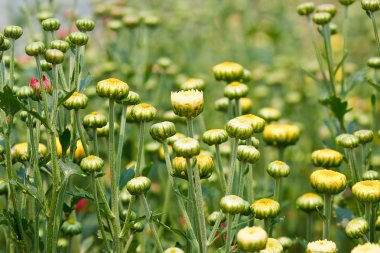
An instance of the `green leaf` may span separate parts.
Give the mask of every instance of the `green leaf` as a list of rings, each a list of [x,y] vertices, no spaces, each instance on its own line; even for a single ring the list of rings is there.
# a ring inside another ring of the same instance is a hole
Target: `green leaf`
[[[365,78],[368,71],[368,69],[364,68],[350,75],[348,79],[347,79],[345,92],[343,95],[345,96],[351,91],[355,88],[355,86],[364,82],[365,82]]]
[[[5,115],[10,115],[14,116],[17,112],[21,110],[21,104],[17,98],[13,93],[11,88],[7,85],[6,85],[3,90],[3,92],[0,92],[0,108],[7,114]]]
[[[66,152],[70,146],[70,130],[66,128],[60,135],[59,133],[59,139],[62,149],[62,154],[66,154]]]
[[[334,71],[334,74],[335,76],[337,72],[341,67],[348,55],[348,52],[345,52],[345,53],[340,61],[337,65]]]
[[[134,168],[130,168],[128,169],[124,169],[121,174],[119,182],[119,188],[120,190],[123,189],[127,182],[133,178],[135,173]]]
[[[82,92],[83,92],[88,85],[92,80],[93,79],[92,76],[88,75],[88,76],[80,81],[79,91]]]
[[[42,167],[48,164],[48,163],[51,159],[51,154],[46,155],[42,160],[39,160],[39,167]]]
[[[82,188],[80,188],[76,186],[74,186],[74,191],[70,191],[66,192],[70,195],[71,195],[75,197],[82,198],[86,198],[92,200],[93,200],[93,195],[89,192]]]
[[[150,172],[153,167],[153,163],[148,164],[145,168],[144,166],[144,169],[142,171],[142,176],[148,177],[148,176]]]
[[[368,79],[369,80],[367,80],[370,85],[371,86],[378,92],[380,92],[380,86]]]
[[[172,228],[163,223],[159,220],[157,219],[153,219],[153,221],[165,228],[165,229],[182,237],[188,241],[190,241],[190,238],[187,237],[185,233],[184,233],[180,230]]]
[[[62,170],[66,178],[68,178],[72,175],[74,174],[79,175],[85,177],[86,175],[80,168],[78,165],[70,161],[65,161],[65,162],[60,159],[59,161],[58,159],[58,163]]]
[[[336,96],[330,96],[329,98],[322,100],[320,100],[320,103],[328,107],[330,110],[335,116],[339,121],[339,122],[343,122],[343,119],[346,113],[350,111],[351,109],[348,108],[348,104],[347,101],[343,100],[340,98]]]
[[[33,116],[34,117],[38,119],[47,129],[51,130],[51,129],[47,121],[46,122],[46,118],[43,117],[38,113],[32,110],[29,110],[26,106],[21,103],[20,104],[20,105],[22,109],[23,110],[27,112]]]

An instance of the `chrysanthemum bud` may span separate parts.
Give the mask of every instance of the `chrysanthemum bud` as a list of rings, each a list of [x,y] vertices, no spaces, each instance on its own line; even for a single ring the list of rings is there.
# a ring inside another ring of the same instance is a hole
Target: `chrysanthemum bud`
[[[92,155],[89,156],[84,158],[83,158],[80,164],[81,169],[86,172],[88,173],[92,173],[101,171],[104,165],[104,160],[99,157]]]
[[[186,252],[181,249],[176,247],[171,247],[167,249],[163,252],[166,253],[184,253]]]
[[[123,24],[120,20],[114,19],[107,22],[107,27],[111,30],[116,32],[120,30],[121,28],[122,30]]]
[[[162,118],[167,121],[169,121],[175,123],[186,123],[186,119],[185,117],[181,117],[177,115],[171,110],[168,110],[170,111],[166,111],[163,115]]]
[[[252,100],[251,99],[246,97],[241,97],[243,98],[239,98],[241,99],[239,100],[242,113],[243,114],[248,114],[252,108],[253,106]]]
[[[237,233],[237,238],[236,238],[239,249],[245,252],[255,252],[264,249],[266,246],[268,238],[268,236],[265,230],[260,227],[248,227],[248,226],[238,231],[240,232]]]
[[[37,98],[40,92],[40,83],[38,79],[34,77],[33,76],[29,83],[29,87],[31,87],[33,89],[37,96]],[[52,86],[48,79],[47,79],[45,75],[43,75],[42,79],[44,87],[45,87],[45,92],[49,94],[53,93],[52,92]]]
[[[268,238],[267,243],[265,249],[261,250],[260,253],[283,253],[283,248],[281,243],[277,240],[273,238]]]
[[[209,215],[207,219],[208,223],[210,226],[214,226],[214,225],[218,219],[221,219],[221,222],[224,222],[226,220],[226,216],[223,212],[215,211],[213,212]]]
[[[335,243],[333,241],[323,240],[319,240],[317,241],[309,242],[307,246],[306,253],[337,253],[338,251],[338,250]]]
[[[242,162],[253,164],[257,162],[258,161],[260,157],[260,153],[255,147],[251,146],[243,145],[239,145],[237,151],[237,159]]]
[[[41,22],[41,23],[43,30],[48,31],[57,31],[60,27],[60,21],[58,19],[54,18],[48,18]]]
[[[25,143],[21,143],[14,145],[11,152],[14,157],[15,158],[20,161],[24,162],[29,160],[30,159],[30,155],[28,152],[28,143],[24,142]],[[44,157],[47,153],[47,147],[43,144],[39,143],[41,144],[38,144],[38,154],[42,157]]]
[[[133,226],[132,228],[133,232],[138,233],[143,231],[144,229],[144,224],[141,222],[135,222],[134,221]]]
[[[252,80],[252,75],[250,70],[246,69],[244,69],[243,74],[240,81],[244,83],[246,83]]]
[[[344,147],[342,148],[347,148],[351,149],[356,148],[359,144],[359,138],[354,135],[350,134],[339,134],[335,139],[336,144],[339,146]]]
[[[171,137],[170,136],[167,140],[169,145],[173,145],[177,140],[187,137],[184,134],[180,133],[177,132],[176,134]]]
[[[343,155],[340,153],[334,150],[330,149],[321,149],[313,152],[311,156],[311,159],[314,166],[319,167],[329,168],[334,167],[339,167],[341,163],[343,160]]]
[[[351,252],[352,253],[375,253],[380,252],[380,245],[373,243],[368,242],[366,243],[361,245],[357,245]]]
[[[330,14],[332,18],[336,15],[337,11],[337,9],[335,5],[331,4],[321,4],[317,6],[315,10],[317,13],[326,12]]]
[[[66,109],[71,110],[77,110],[86,108],[88,102],[88,98],[85,94],[78,92],[74,92],[63,104]]]
[[[171,122],[165,121],[163,122],[157,123],[151,126],[149,131],[152,138],[160,142],[162,142],[166,140],[168,138],[176,134],[176,132],[175,125]]]
[[[55,49],[47,49],[45,52],[45,57],[46,61],[54,65],[61,64],[64,60],[64,56],[63,52],[60,51]]]
[[[87,19],[78,19],[76,22],[76,27],[77,27],[79,31],[84,32],[92,31],[94,28],[95,24],[93,20]]]
[[[355,132],[354,131],[354,136],[355,136],[359,139],[359,143],[362,144],[366,144],[372,142],[373,138],[374,138],[374,134],[372,130],[359,130]]]
[[[154,15],[147,15],[143,17],[143,21],[144,25],[146,25],[148,28],[153,29],[157,27],[160,23],[161,21],[159,17]]]
[[[33,42],[28,44],[25,48],[25,51],[27,55],[31,56],[35,56],[39,55],[43,53],[45,49],[45,46],[43,42],[39,41],[35,42]]]
[[[224,91],[224,96],[228,98],[229,99],[239,99],[239,98],[247,96],[248,92],[248,86],[242,83],[238,82],[235,81],[225,86]]]
[[[61,228],[63,233],[66,235],[71,236],[73,236],[81,233],[82,229],[82,227],[81,223],[73,219],[69,219],[63,223]]]
[[[174,142],[173,147],[174,151],[176,152],[178,156],[181,156],[186,158],[190,158],[196,156],[200,153],[200,147],[199,142],[195,139],[187,137],[185,138],[181,138]]]
[[[281,209],[280,204],[276,201],[272,199],[266,198],[262,198],[262,199],[255,201],[251,206],[251,210],[257,219],[262,219],[275,218],[279,213]]]
[[[20,99],[25,99],[29,97],[33,96],[34,92],[34,91],[31,87],[27,86],[23,86],[16,92],[16,96]]]
[[[125,105],[136,105],[142,102],[141,101],[139,94],[135,92],[131,91],[129,91],[128,96],[125,98],[119,101],[117,101]]]
[[[307,213],[315,211],[322,208],[323,206],[323,199],[318,195],[314,193],[305,193],[297,199],[296,203],[297,207],[298,208]]]
[[[84,115],[83,122],[84,123],[82,123],[85,128],[101,128],[107,125],[107,119],[103,114],[96,112],[91,112],[91,113],[85,116]]]
[[[320,25],[325,25],[329,23],[331,21],[332,17],[330,13],[326,12],[321,12],[313,14],[312,19],[315,24]]]
[[[269,164],[266,170],[269,175],[274,178],[276,178],[287,177],[290,173],[290,167],[285,163],[281,161],[274,161]]]
[[[380,57],[373,57],[369,58],[367,62],[367,66],[375,69],[379,69],[380,67]]]
[[[214,163],[212,157],[208,155],[198,155],[196,158],[197,167],[199,171],[200,177],[201,179],[205,179],[210,177],[214,169]],[[172,162],[173,170],[171,173],[172,176],[177,177],[188,180],[188,176],[186,168],[186,159],[182,157],[175,157]]]
[[[205,143],[210,146],[215,145],[219,145],[227,141],[228,140],[228,136],[227,132],[223,129],[212,129],[203,133],[202,139],[204,143]]]
[[[322,169],[313,172],[310,177],[311,184],[312,186],[317,192],[327,194],[336,194],[341,192],[346,188],[347,182],[346,176],[344,174],[330,170]]]
[[[18,26],[10,25],[5,27],[3,32],[5,37],[8,38],[16,40],[21,37],[23,33],[23,29],[22,28]]]
[[[362,176],[363,180],[378,180],[380,179],[379,174],[377,171],[371,170],[367,170],[369,171],[364,172]]]
[[[339,2],[343,5],[348,6],[354,3],[356,0],[339,0]]]
[[[379,10],[380,8],[380,1],[378,0],[362,0],[361,3],[362,9],[368,12],[375,12]]]
[[[149,189],[151,185],[151,181],[150,179],[146,177],[140,176],[141,177],[136,177],[132,179],[127,183],[126,187],[129,192],[133,195],[139,195],[144,193]]]
[[[123,17],[122,21],[125,26],[130,29],[134,29],[135,28],[140,24],[141,18],[137,15],[128,15],[124,17]]]
[[[157,113],[157,110],[151,105],[147,103],[141,103],[137,105],[134,105],[131,110],[131,115],[134,120],[138,122],[147,122],[152,121],[155,117]]]
[[[8,185],[4,180],[0,180],[0,195],[6,195],[8,192]]]
[[[198,90],[203,91],[205,88],[205,83],[203,79],[197,78],[189,78],[191,79],[187,79],[185,82],[181,83],[180,88],[183,90]]]
[[[235,195],[229,195],[222,197],[219,204],[221,209],[224,213],[233,214],[237,214],[243,211],[245,206],[244,200],[240,197]]]
[[[345,232],[348,237],[354,239],[358,239],[364,236],[368,231],[369,227],[367,221],[363,218],[354,218],[356,219],[352,219],[347,225],[345,229]]]
[[[223,98],[218,99],[214,102],[214,106],[217,111],[226,112],[227,112],[228,108],[228,103],[229,103],[227,98],[223,97]]]
[[[285,147],[290,145],[294,145],[298,140],[300,136],[300,129],[298,126],[294,125],[279,124],[277,125],[267,125],[264,130],[263,133],[263,140],[269,145],[279,147]]]
[[[265,107],[261,109],[260,109],[258,113],[258,115],[266,121],[269,122],[275,121],[279,120],[281,116],[281,112],[277,109],[270,107]]]
[[[124,205],[128,205],[130,202],[132,198],[132,195],[128,192],[129,191],[125,189],[125,190],[122,191],[119,196],[120,196],[120,200]]]
[[[129,90],[129,88],[128,84],[117,79],[113,78],[109,78],[101,81],[97,83],[96,89],[99,96],[104,97],[115,100],[121,100],[128,96]]]
[[[251,121],[246,120],[239,118],[234,118],[227,122],[226,127],[226,131],[230,137],[244,140],[249,138],[253,135],[254,129],[253,129]]]
[[[284,250],[286,250],[290,249],[293,245],[294,244],[292,239],[288,237],[279,237],[277,240],[280,242]]]
[[[4,39],[3,43],[0,45],[0,51],[8,51],[6,50],[10,49],[11,45],[10,41],[8,39]]]
[[[2,45],[5,39],[4,35],[0,33],[0,45]]]
[[[246,140],[239,140],[239,143],[237,144],[242,145],[250,145],[256,148],[258,148],[260,144],[260,141],[256,138],[252,136],[252,137]]]
[[[213,69],[214,76],[217,81],[225,81],[229,83],[229,82],[238,81],[242,78],[244,73],[244,69],[240,64],[233,62],[224,62],[214,66]]]
[[[41,22],[49,18],[52,18],[53,17],[53,13],[47,10],[43,10],[39,12],[38,11],[37,16],[38,20]]]
[[[43,71],[48,71],[52,70],[52,64],[48,62],[44,59],[43,58],[40,62],[41,67]]]
[[[74,162],[79,163],[80,163],[80,162],[85,156],[85,151],[82,143],[81,140],[78,140],[76,144],[76,148],[74,154]],[[67,155],[69,154],[70,150],[69,148],[67,151]]]
[[[174,113],[180,116],[188,118],[194,118],[200,114],[203,110],[204,106],[203,92],[202,91],[194,90],[189,90],[187,91],[171,92],[171,102]]]
[[[50,48],[59,50],[60,51],[64,53],[68,52],[67,51],[70,47],[69,43],[65,41],[61,40],[54,40],[50,42]]]
[[[74,32],[69,35],[69,38],[70,42],[77,46],[83,46],[87,44],[88,40],[88,35],[84,33],[80,32]]]
[[[109,135],[109,123],[107,122],[105,126],[100,128],[97,128],[97,135],[100,137],[108,137]],[[114,123],[114,132],[117,132],[119,128],[119,126],[115,121]]]
[[[380,181],[378,180],[365,180],[367,181],[362,181],[355,184],[352,188],[352,192],[353,194],[359,201],[364,202],[370,202],[374,203],[380,201]]]

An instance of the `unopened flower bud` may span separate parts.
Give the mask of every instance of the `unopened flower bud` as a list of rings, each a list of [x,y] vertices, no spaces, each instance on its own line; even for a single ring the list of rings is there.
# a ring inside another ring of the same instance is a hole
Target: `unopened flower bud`
[[[34,56],[34,57],[43,53],[45,49],[45,46],[43,42],[39,41],[35,42],[33,42],[28,44],[25,48],[25,50],[26,54],[30,56]]]
[[[330,13],[326,12],[321,12],[313,14],[312,19],[315,24],[320,25],[325,25],[329,23],[331,21],[332,17]]]
[[[21,37],[23,33],[23,29],[21,27],[13,25],[10,25],[5,27],[3,32],[5,37],[8,38],[16,40]]]
[[[181,249],[176,247],[171,247],[167,249],[162,253],[184,253],[186,252]]]
[[[281,124],[275,125],[271,124],[273,125],[267,125],[264,130],[263,133],[263,138],[265,142],[269,145],[279,147],[285,147],[290,145],[294,145],[298,140],[300,136],[300,132],[301,132],[299,127],[295,125],[291,125]]]
[[[288,237],[279,237],[277,240],[280,242],[284,250],[286,250],[290,249],[293,245],[294,244],[292,239]]]
[[[323,199],[318,195],[314,193],[305,193],[297,199],[296,203],[297,207],[298,208],[305,212],[309,213],[317,210],[322,208],[323,206]]]
[[[3,43],[0,45],[0,50],[1,52],[6,51],[9,49],[10,49],[11,45],[10,41],[8,39],[4,39]]]
[[[92,31],[94,28],[95,24],[93,20],[87,19],[78,19],[76,22],[76,26],[80,32],[85,32]]]
[[[227,98],[223,97],[224,98],[217,99],[214,104],[216,110],[219,111],[223,112],[227,112],[228,108],[228,103],[229,103]]]
[[[313,152],[311,156],[311,159],[314,166],[319,167],[329,168],[334,167],[339,167],[341,163],[343,160],[343,155],[340,153],[334,150],[330,149],[321,149]]]
[[[25,99],[29,97],[33,96],[34,92],[34,91],[31,87],[27,86],[23,86],[16,92],[16,96],[20,99]]]
[[[214,226],[214,225],[218,219],[221,219],[221,222],[224,222],[226,219],[226,217],[224,213],[223,212],[215,211],[209,215],[207,219],[208,223],[210,226]]]
[[[359,245],[358,245],[350,252],[353,253],[375,253],[380,252],[380,245],[373,243],[367,242],[367,243]]]
[[[129,91],[129,87],[128,84],[117,79],[113,78],[109,78],[101,81],[97,83],[96,89],[99,96],[104,97],[108,97],[106,98],[117,100],[121,100],[128,96]]]
[[[54,65],[61,64],[64,60],[64,53],[58,50],[54,49],[47,49],[45,52],[45,57],[46,61]]]
[[[272,199],[266,198],[262,198],[262,199],[255,201],[251,206],[251,210],[257,219],[262,219],[275,218],[279,213],[281,209],[280,204],[276,201]]]
[[[259,159],[260,157],[260,153],[255,147],[251,146],[243,145],[239,145],[237,151],[237,158],[239,161],[247,163],[252,164],[256,163]]]
[[[367,170],[369,171],[364,172],[362,176],[363,180],[378,180],[380,179],[379,174],[377,171],[371,170]]]
[[[119,101],[117,101],[125,105],[136,105],[141,103],[141,100],[139,94],[135,92],[131,91],[129,91],[128,96],[123,99]]]
[[[274,178],[276,178],[287,177],[290,173],[290,167],[285,163],[281,161],[274,161],[269,164],[266,170],[269,175]]]
[[[162,142],[166,140],[170,137],[176,134],[176,132],[175,125],[171,122],[165,121],[163,122],[157,123],[151,126],[149,131],[152,138],[160,142]]]
[[[367,66],[375,69],[379,69],[380,67],[380,57],[373,57],[369,58],[367,62]]]
[[[187,91],[172,92],[171,95],[171,102],[174,113],[178,115],[179,116],[189,118],[194,118],[200,114],[203,110],[204,106],[203,92],[202,91],[194,90],[189,90]]]
[[[260,253],[283,253],[283,248],[281,243],[276,239],[272,238],[268,238],[267,243],[265,249],[261,250]]]
[[[204,143],[205,143],[210,146],[215,145],[219,145],[227,141],[228,140],[228,136],[227,132],[223,129],[212,129],[203,133],[202,139]]]
[[[151,185],[151,181],[149,178],[141,176],[131,179],[127,184],[126,187],[129,192],[133,195],[139,195],[144,193],[149,189]]]
[[[235,81],[225,86],[224,91],[224,96],[231,100],[234,99],[238,99],[242,97],[246,97],[248,93],[248,86],[242,83],[238,82]]]
[[[356,0],[339,0],[339,2],[343,5],[348,6],[354,3]]]
[[[253,106],[252,100],[251,99],[246,97],[241,97],[243,98],[239,98],[241,99],[239,100],[242,113],[243,114],[248,114],[252,108]]]
[[[311,184],[312,186],[317,192],[327,194],[337,194],[341,192],[346,188],[347,182],[346,176],[344,174],[330,170],[322,169],[313,172],[310,177]]]
[[[83,122],[84,123],[82,123],[85,128],[101,128],[107,125],[107,119],[103,114],[95,112],[91,112],[91,113],[85,116],[84,115]]]
[[[351,149],[356,148],[359,144],[359,138],[354,135],[350,134],[339,134],[335,139],[336,144],[339,146],[344,147],[342,148],[347,148]]]
[[[137,105],[134,105],[131,110],[131,115],[134,120],[138,122],[147,122],[152,121],[155,117],[157,113],[157,112],[156,108],[151,105],[147,103],[141,103]]]
[[[65,235],[72,236],[80,234],[82,230],[82,226],[81,223],[73,219],[69,219],[69,220],[64,222],[61,227],[62,231]]]
[[[74,32],[69,35],[69,38],[70,42],[77,46],[83,46],[87,44],[88,40],[88,35],[84,33],[80,32]]]
[[[306,253],[337,253],[338,251],[338,250],[335,243],[333,241],[323,240],[319,240],[317,241],[309,242],[307,246]]]
[[[69,43],[65,41],[61,40],[55,40],[50,42],[50,48],[59,50],[60,51],[64,53],[68,52],[67,51],[70,47]]]
[[[181,83],[180,88],[183,90],[198,90],[203,91],[205,88],[205,83],[203,79],[197,78],[189,78],[191,79],[187,79],[184,83]]]
[[[266,121],[268,122],[277,121],[279,120],[281,116],[281,112],[278,110],[274,108],[270,107],[265,107],[261,109],[260,109],[258,113],[258,115]]]
[[[378,0],[362,0],[361,3],[362,9],[368,12],[375,12],[379,10],[380,8],[380,1]]]
[[[238,231],[236,238],[239,249],[243,251],[244,252],[255,252],[261,250],[265,248],[268,240],[268,236],[265,230],[260,227],[248,227],[248,226]]]
[[[234,118],[227,122],[226,127],[226,131],[230,137],[244,140],[250,138],[253,134],[254,130],[250,121],[238,118]]]
[[[223,197],[222,197],[219,204],[221,209],[224,213],[232,214],[236,214],[240,213],[244,210],[245,206],[244,200],[240,197],[235,195],[228,195]]]
[[[335,5],[331,4],[321,4],[317,6],[315,10],[316,12],[317,13],[326,12],[330,14],[332,18],[336,15],[337,11],[337,9]]]
[[[176,152],[178,156],[181,156],[186,158],[190,158],[194,156],[197,156],[200,152],[200,147],[199,142],[195,139],[187,137],[185,138],[181,138],[174,142],[173,147],[174,151]]]
[[[367,221],[363,218],[354,218],[356,219],[352,219],[347,225],[345,229],[345,232],[348,237],[354,239],[358,239],[364,236],[368,231],[369,227]]]
[[[92,173],[101,171],[104,165],[104,161],[99,157],[92,155],[89,156],[84,158],[83,158],[80,164],[81,169],[86,172],[88,173]]]
[[[48,18],[41,22],[41,23],[43,30],[48,31],[57,31],[60,27],[60,21],[58,19],[54,18]]]
[[[362,181],[355,184],[352,188],[352,192],[353,194],[359,201],[364,202],[368,202],[375,203],[380,201],[380,181],[378,180],[365,180],[367,181]]]
[[[362,144],[366,144],[372,142],[372,141],[374,138],[374,134],[372,130],[359,130],[355,132],[354,131],[354,136],[355,136],[359,139],[359,143]]]
[[[224,62],[214,66],[213,69],[214,76],[217,81],[225,81],[229,83],[230,82],[242,80],[241,79],[244,73],[244,69],[240,64],[233,62]]]
[[[88,102],[88,98],[85,94],[78,92],[74,92],[63,104],[66,109],[71,110],[77,110],[86,108]]]

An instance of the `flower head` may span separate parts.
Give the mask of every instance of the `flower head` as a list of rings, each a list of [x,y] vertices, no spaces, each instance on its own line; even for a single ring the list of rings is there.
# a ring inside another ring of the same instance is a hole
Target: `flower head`
[[[173,92],[171,94],[171,102],[173,109],[174,113],[178,115],[179,116],[189,118],[194,118],[200,114],[203,110],[204,106],[203,92],[202,91],[194,90],[189,90],[185,91]]]

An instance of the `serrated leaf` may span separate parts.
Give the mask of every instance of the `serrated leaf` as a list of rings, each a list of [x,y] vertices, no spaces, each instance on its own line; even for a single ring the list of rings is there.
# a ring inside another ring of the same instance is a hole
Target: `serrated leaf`
[[[13,93],[11,88],[7,85],[3,88],[3,92],[0,92],[0,108],[7,114],[5,115],[10,115],[14,116],[17,112],[21,110],[21,104],[17,98]]]
[[[352,109],[348,109],[348,105],[347,101],[343,100],[340,98],[336,96],[331,96],[326,99],[320,100],[320,103],[328,107],[330,110],[340,122],[343,122],[344,115]]]
[[[58,163],[62,170],[66,178],[68,178],[72,175],[74,174],[79,175],[85,177],[86,175],[80,168],[78,165],[70,161],[65,161],[65,162],[60,159],[59,161],[58,159]]]

